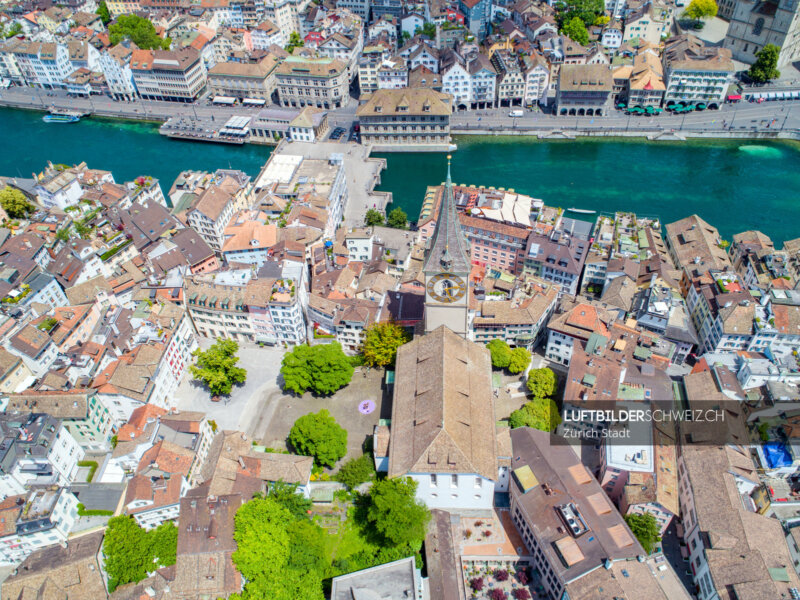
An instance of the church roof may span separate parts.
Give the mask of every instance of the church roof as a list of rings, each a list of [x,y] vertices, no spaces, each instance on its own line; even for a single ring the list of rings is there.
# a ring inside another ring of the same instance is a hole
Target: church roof
[[[469,243],[462,230],[456,209],[456,205],[453,192],[450,171],[449,156],[448,159],[448,173],[441,205],[429,252],[423,269],[425,273],[434,272],[449,271],[455,273],[469,273],[471,266],[469,258]]]
[[[495,438],[494,404],[491,388],[491,364],[489,352],[482,346],[462,338],[442,325],[432,332],[400,347],[397,356],[389,456],[389,477],[401,476],[411,473],[432,473],[477,474],[490,480],[497,479],[498,468]]]

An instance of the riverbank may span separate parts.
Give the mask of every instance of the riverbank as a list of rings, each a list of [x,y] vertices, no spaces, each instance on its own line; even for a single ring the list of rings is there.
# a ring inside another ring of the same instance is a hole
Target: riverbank
[[[770,140],[754,141],[703,139],[650,143],[638,137],[587,137],[574,140],[511,136],[456,136],[458,151],[453,154],[453,179],[458,183],[513,188],[554,205],[610,212],[622,210],[658,216],[666,223],[696,212],[720,229],[725,238],[745,229],[759,229],[773,238],[777,244],[800,235],[800,142]],[[156,134],[158,127],[149,123],[90,118],[74,124],[44,124],[40,112],[0,109],[0,129],[13,134],[15,142],[0,149],[0,175],[26,177],[41,171],[48,161],[71,164],[86,161],[92,168],[111,170],[118,182],[130,181],[143,174],[159,179],[165,194],[182,170],[240,169],[255,177],[274,150],[271,146],[206,144],[174,140]],[[427,186],[442,183],[446,172],[445,153],[373,153],[371,157],[387,160],[377,191],[392,192],[392,207],[403,207],[411,220],[417,219]],[[337,143],[342,152],[361,146]]]
[[[588,137],[634,137],[657,141],[665,139],[800,139],[800,109],[800,100],[787,100],[778,102],[725,104],[720,110],[699,111],[677,115],[666,113],[659,115],[628,115],[620,111],[614,111],[602,117],[559,116],[525,110],[522,117],[510,117],[507,108],[454,113],[451,118],[451,135],[533,137],[541,139],[568,139]],[[0,106],[4,106],[45,112],[53,108],[88,113],[96,117],[150,122],[162,124],[173,118],[195,123],[212,134],[232,116],[253,116],[262,109],[242,106],[213,106],[203,103],[187,104],[153,101],[117,102],[105,97],[68,98],[61,92],[47,92],[26,88],[11,88],[0,91]],[[328,112],[331,125],[349,129],[355,122],[354,100],[346,108]],[[445,146],[438,148],[423,146],[402,148],[378,147],[375,152],[446,152],[451,150]],[[224,140],[210,139],[204,135],[204,141],[229,143]],[[176,137],[195,138],[199,136],[181,134]],[[165,128],[162,135],[171,135]]]

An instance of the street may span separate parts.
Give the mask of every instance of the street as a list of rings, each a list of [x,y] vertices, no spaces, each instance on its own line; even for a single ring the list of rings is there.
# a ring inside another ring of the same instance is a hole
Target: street
[[[767,132],[787,130],[800,131],[800,111],[796,110],[800,100],[781,100],[758,103],[741,102],[723,105],[720,110],[697,111],[676,116],[666,112],[660,115],[627,115],[621,111],[613,110],[608,115],[589,117],[561,116],[525,109],[523,117],[509,117],[512,108],[504,107],[454,113],[451,119],[451,128],[454,134],[482,131],[501,132],[525,131],[533,134],[554,131],[606,132],[613,134],[628,131],[657,133],[667,131],[699,133],[712,132],[730,136],[732,132]],[[46,110],[52,108],[91,113],[101,116],[165,121],[173,116],[209,122],[223,123],[233,115],[255,115],[263,108],[259,107],[227,106],[210,106],[207,95],[190,104],[137,99],[131,102],[115,101],[105,96],[86,98],[68,97],[64,90],[49,91],[37,88],[15,87],[0,91],[0,105]],[[357,101],[351,98],[347,106],[329,112],[330,128],[342,127],[349,131],[355,121]]]

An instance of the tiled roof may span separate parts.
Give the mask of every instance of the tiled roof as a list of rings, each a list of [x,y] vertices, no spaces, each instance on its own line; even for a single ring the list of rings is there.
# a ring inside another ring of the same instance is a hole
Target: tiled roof
[[[491,370],[489,352],[483,347],[463,339],[444,326],[399,348],[396,362],[389,462],[389,476],[402,476],[408,473],[475,473],[492,481],[497,477],[494,404],[491,392]]]

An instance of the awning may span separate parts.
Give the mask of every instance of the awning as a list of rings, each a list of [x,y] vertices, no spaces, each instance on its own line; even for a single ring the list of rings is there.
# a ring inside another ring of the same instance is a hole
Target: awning
[[[625,108],[627,103],[621,102],[617,104],[618,109],[619,108]]]
[[[727,98],[730,101],[734,101],[741,100],[743,96],[739,95],[728,95]]]
[[[775,99],[777,96],[777,94],[775,93],[768,93],[767,95],[767,99]]]
[[[697,104],[696,108],[700,110],[704,110],[706,108],[706,104],[704,103],[701,103]]]

